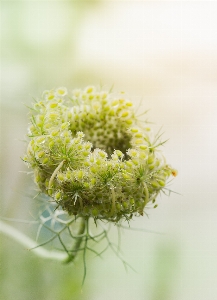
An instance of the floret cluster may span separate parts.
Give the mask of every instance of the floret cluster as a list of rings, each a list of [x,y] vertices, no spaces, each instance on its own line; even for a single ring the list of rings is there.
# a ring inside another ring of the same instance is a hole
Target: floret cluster
[[[82,90],[73,90],[70,96],[65,88],[61,88],[44,92],[41,99],[35,102],[31,111],[31,122],[28,133],[30,140],[24,160],[34,171],[34,178],[40,190],[53,198],[55,202],[70,214],[82,217],[90,217],[117,222],[122,219],[130,219],[134,215],[143,215],[147,203],[154,203],[158,194],[165,186],[170,175],[176,175],[176,171],[168,165],[159,148],[161,144],[157,137],[153,137],[150,129],[138,120],[133,104],[123,93],[115,94],[105,91],[99,91],[94,87],[90,86]]]

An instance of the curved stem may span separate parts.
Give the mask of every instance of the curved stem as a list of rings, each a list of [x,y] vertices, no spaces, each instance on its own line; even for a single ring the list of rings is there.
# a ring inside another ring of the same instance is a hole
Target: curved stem
[[[57,167],[54,171],[49,181],[48,190],[51,190],[53,181],[58,172],[62,167],[65,161],[64,159]]]
[[[0,221],[0,233],[2,233],[11,238],[23,246],[24,246],[26,250],[33,248],[35,248],[30,251],[32,252],[38,256],[47,259],[62,261],[66,261],[64,260],[67,259],[67,254],[54,251],[49,251],[45,249],[42,247],[38,248],[38,244],[34,241],[18,230],[2,221]]]
[[[81,221],[79,229],[77,235],[81,237],[79,237],[77,238],[73,246],[73,249],[69,252],[72,252],[72,254],[67,257],[64,262],[64,263],[68,263],[74,260],[77,254],[80,249],[80,246],[82,242],[84,237],[86,236],[84,235],[83,235],[85,231],[87,224],[88,220],[86,220],[83,218],[81,218]]]

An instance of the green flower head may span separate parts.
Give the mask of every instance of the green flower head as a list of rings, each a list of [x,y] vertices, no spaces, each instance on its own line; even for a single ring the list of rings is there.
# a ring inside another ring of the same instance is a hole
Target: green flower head
[[[165,186],[169,177],[178,173],[167,164],[159,148],[161,144],[158,136],[154,137],[150,129],[138,120],[132,103],[123,93],[117,94],[105,91],[99,91],[95,86],[89,86],[82,90],[73,90],[71,96],[64,87],[44,92],[41,99],[34,104],[31,116],[31,123],[29,127],[29,136],[30,140],[24,160],[34,171],[34,179],[40,190],[51,197],[60,206],[71,215],[82,217],[89,217],[116,222],[122,219],[130,219],[134,215],[143,215],[147,203],[154,203],[157,196]]]

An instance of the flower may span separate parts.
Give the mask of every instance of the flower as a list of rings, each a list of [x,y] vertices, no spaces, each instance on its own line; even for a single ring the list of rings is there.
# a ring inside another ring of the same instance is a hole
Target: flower
[[[70,214],[82,217],[89,217],[116,222],[122,219],[130,219],[134,215],[142,215],[148,203],[154,203],[157,196],[164,188],[168,179],[171,175],[176,176],[177,172],[167,164],[159,149],[160,144],[153,147],[149,133],[140,123],[135,114],[133,104],[121,92],[121,97],[106,91],[99,91],[93,86],[88,86],[83,90],[77,89],[72,91],[72,96],[68,96],[67,89],[63,87],[53,90],[44,92],[42,98],[34,106],[35,112],[31,117],[31,124],[28,129],[30,141],[24,160],[34,171],[35,181],[41,191],[52,197],[57,204]]]

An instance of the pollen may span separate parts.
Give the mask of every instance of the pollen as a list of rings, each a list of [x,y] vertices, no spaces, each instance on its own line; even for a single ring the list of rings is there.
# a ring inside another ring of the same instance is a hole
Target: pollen
[[[174,177],[176,177],[178,175],[178,171],[176,169],[172,169],[172,171],[171,172]]]

